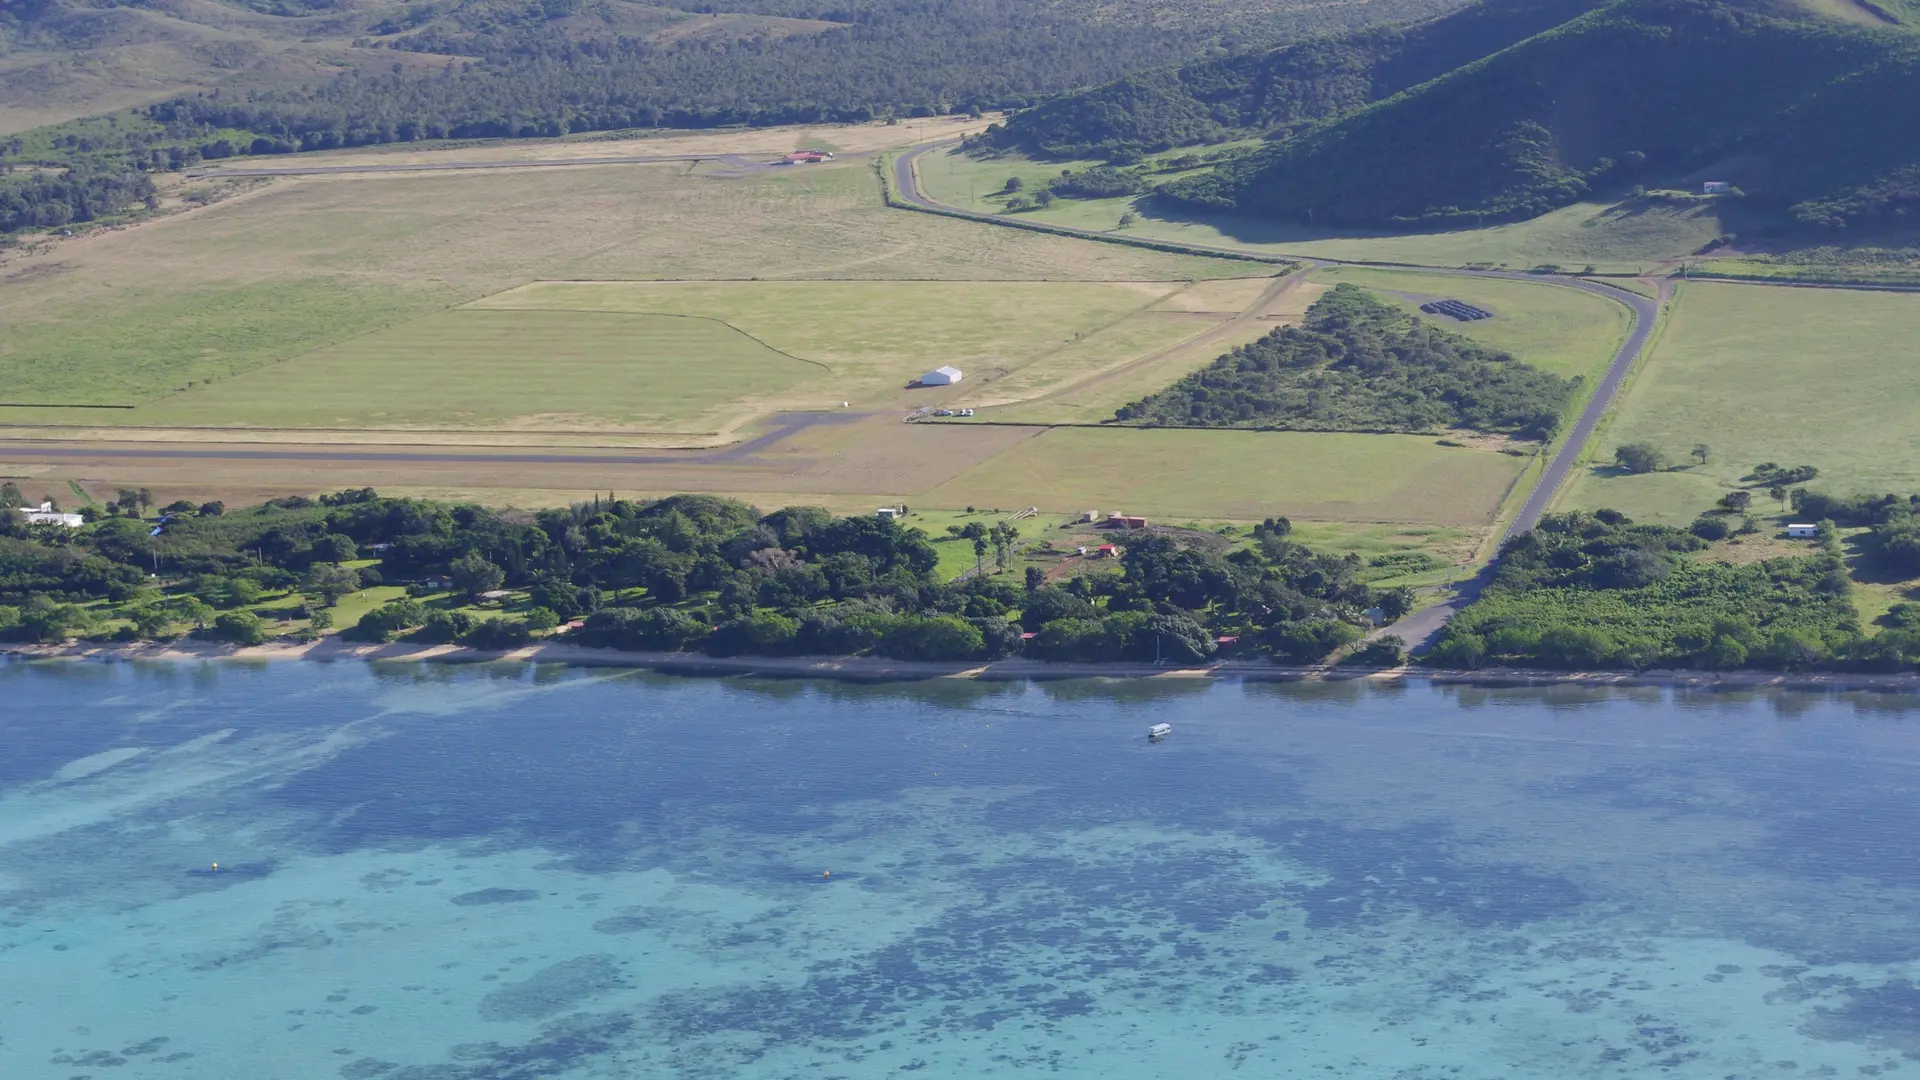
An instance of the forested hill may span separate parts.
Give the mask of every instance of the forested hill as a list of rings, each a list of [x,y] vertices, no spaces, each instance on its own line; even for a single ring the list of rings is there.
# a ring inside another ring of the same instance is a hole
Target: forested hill
[[[1126,74],[1297,35],[1442,9],[1458,0],[1215,0],[1162,19],[1153,0],[694,0],[683,7],[606,0],[0,0],[0,120],[64,104],[121,80],[127,63],[166,85],[213,84],[142,108],[30,130],[0,142],[0,232],[88,221],[127,209],[148,191],[137,173],[190,167],[205,159],[448,138],[545,136],[633,128],[860,121],[1017,107]]]
[[[1765,0],[1621,0],[1381,102],[1167,189],[1178,202],[1245,214],[1374,228],[1449,227],[1526,218],[1597,193],[1622,193],[1634,184],[1693,183],[1709,173],[1743,187],[1755,208],[1789,213],[1808,225],[1855,228],[1897,221],[1920,202],[1920,39],[1902,28],[1849,25]]]
[[[1273,428],[1294,430],[1423,432],[1455,427],[1540,438],[1551,436],[1575,383],[1521,363],[1509,355],[1419,320],[1347,282],[1337,285],[1311,307],[1302,326],[1278,328],[1255,342],[1238,348],[1158,394],[1119,409],[1115,420],[1146,425]]]
[[[806,35],[750,39],[706,46],[582,42],[538,31],[457,38],[404,35],[392,43],[400,49],[450,50],[465,45],[490,48],[479,63],[427,75],[403,70],[380,76],[344,76],[323,85],[262,91],[238,98],[223,94],[195,95],[154,106],[154,118],[244,129],[294,149],[425,138],[553,134],[632,127],[866,120],[890,114],[915,115],[1022,105],[1036,97],[1190,54],[1197,44],[1186,34],[1062,21],[1018,0],[896,0],[838,14],[852,25]]]
[[[1058,98],[1016,116],[984,139],[988,144],[1047,156],[1120,158],[1255,133],[1281,131],[1347,112],[1432,79],[1594,10],[1604,0],[1484,0],[1457,12],[1421,22],[1320,36],[1271,50],[1237,54],[1133,75],[1085,92]]]

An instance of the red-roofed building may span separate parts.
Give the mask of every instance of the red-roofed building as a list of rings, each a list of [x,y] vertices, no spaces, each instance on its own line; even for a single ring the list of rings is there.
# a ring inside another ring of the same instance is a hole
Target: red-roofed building
[[[783,164],[817,163],[832,160],[834,155],[828,151],[810,149],[797,151],[784,155]]]

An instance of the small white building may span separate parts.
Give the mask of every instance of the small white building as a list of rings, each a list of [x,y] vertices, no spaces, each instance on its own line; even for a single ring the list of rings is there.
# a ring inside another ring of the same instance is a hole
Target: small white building
[[[1814,538],[1818,532],[1818,525],[1809,523],[1789,523],[1786,530],[1789,538]]]
[[[81,528],[86,521],[81,515],[57,512],[51,502],[43,502],[40,506],[31,508],[21,507],[20,511],[29,525],[58,525],[70,528]]]
[[[876,510],[876,517],[883,519],[898,519],[902,514],[902,509],[897,507],[881,507]]]
[[[1730,194],[1733,186],[1729,181],[1704,181],[1703,186],[1703,193],[1709,195]]]
[[[952,366],[943,365],[924,374],[919,381],[922,386],[940,386],[956,384],[962,381],[964,377],[962,370]]]

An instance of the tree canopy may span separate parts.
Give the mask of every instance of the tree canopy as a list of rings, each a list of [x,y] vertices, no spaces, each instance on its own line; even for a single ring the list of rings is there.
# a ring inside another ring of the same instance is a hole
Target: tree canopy
[[[1457,427],[1543,439],[1552,433],[1576,383],[1519,362],[1510,356],[1414,317],[1351,284],[1341,282],[1315,303],[1301,326],[1277,328],[1252,344],[1241,346],[1164,391],[1119,409],[1117,421],[1150,425],[1412,432]]]

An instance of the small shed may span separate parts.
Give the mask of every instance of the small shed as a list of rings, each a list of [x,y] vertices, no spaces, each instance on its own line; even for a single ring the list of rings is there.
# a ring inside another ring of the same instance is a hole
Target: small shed
[[[1789,523],[1786,530],[1789,538],[1814,538],[1818,532],[1818,525],[1810,523]]]
[[[919,381],[922,386],[940,386],[956,384],[962,381],[964,374],[960,369],[946,364],[924,374]]]
[[[876,517],[883,519],[895,519],[901,516],[902,510],[896,507],[881,507],[876,510]]]
[[[1704,181],[1702,189],[1704,194],[1714,195],[1731,193],[1733,184],[1727,181]]]

